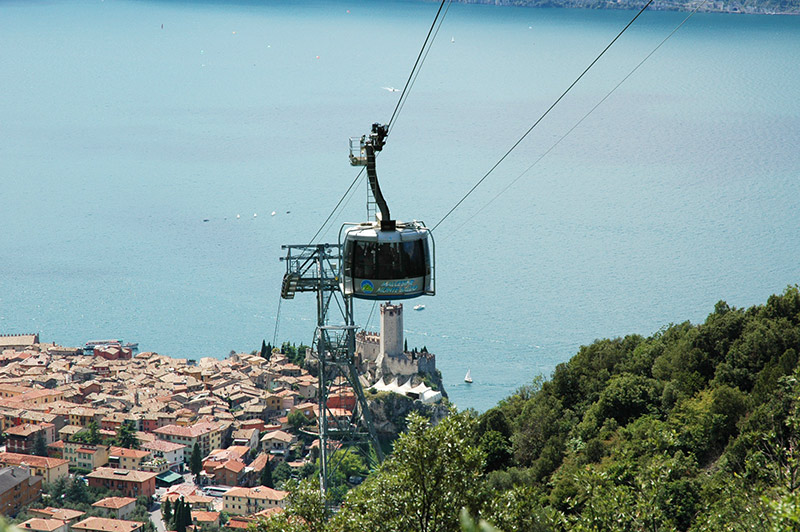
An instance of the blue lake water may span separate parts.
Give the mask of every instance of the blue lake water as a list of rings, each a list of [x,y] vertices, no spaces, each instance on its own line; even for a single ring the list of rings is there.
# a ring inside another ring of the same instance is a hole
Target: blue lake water
[[[367,132],[372,122],[389,120],[399,94],[383,88],[403,86],[438,4],[419,2],[246,2],[122,1],[28,2],[0,0],[0,333],[39,332],[43,340],[76,346],[95,338],[118,337],[170,356],[197,358],[255,349],[275,335],[281,277],[280,244],[307,244],[357,173],[347,162],[347,138]],[[800,279],[800,17],[696,15],[538,164],[517,179],[668,35],[686,15],[648,11],[490,177],[436,231],[437,297],[406,303],[405,327],[409,344],[435,352],[450,397],[460,407],[484,410],[597,338],[652,333],[671,322],[702,321],[720,298],[735,306],[755,305]],[[532,9],[452,5],[377,165],[382,187],[394,215],[435,225],[546,109],[632,17],[633,12]],[[315,322],[313,295],[282,303],[277,339],[311,343]],[[335,242],[340,223],[365,218],[366,185],[362,183],[321,240]],[[375,328],[372,304],[356,302],[356,322]],[[427,306],[423,312],[409,311],[419,301]],[[475,383],[462,383],[469,367]]]

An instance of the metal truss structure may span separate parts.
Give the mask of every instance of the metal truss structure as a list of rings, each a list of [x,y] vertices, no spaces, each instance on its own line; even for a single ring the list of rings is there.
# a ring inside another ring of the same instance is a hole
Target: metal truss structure
[[[287,264],[281,288],[281,298],[292,299],[297,292],[315,292],[317,297],[317,318],[316,343],[314,353],[318,367],[319,383],[318,396],[320,413],[316,433],[319,439],[320,455],[320,489],[324,500],[339,461],[334,459],[336,447],[355,448],[364,453],[368,460],[382,462],[383,455],[374,427],[355,363],[355,335],[357,327],[354,322],[352,297],[343,295],[339,283],[339,266],[342,260],[340,244],[311,244],[307,245],[283,245],[286,255],[280,259]],[[341,408],[329,408],[329,399],[348,385],[358,399],[352,415],[343,416]],[[373,443],[374,455],[369,452],[369,443]]]

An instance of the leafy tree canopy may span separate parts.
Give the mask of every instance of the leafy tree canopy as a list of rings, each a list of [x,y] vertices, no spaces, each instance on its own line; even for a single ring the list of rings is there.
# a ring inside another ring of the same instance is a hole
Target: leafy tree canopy
[[[415,414],[407,418],[407,431],[396,440],[393,454],[359,486],[349,491],[335,516],[327,516],[313,481],[292,489],[298,505],[283,516],[284,530],[337,532],[371,530],[456,532],[460,530],[545,531],[687,531],[752,530],[768,532],[800,529],[800,288],[790,285],[783,294],[771,296],[766,304],[740,310],[720,301],[703,324],[673,323],[652,335],[599,340],[581,348],[570,361],[558,365],[549,381],[539,377],[482,415],[454,412],[435,426]]]

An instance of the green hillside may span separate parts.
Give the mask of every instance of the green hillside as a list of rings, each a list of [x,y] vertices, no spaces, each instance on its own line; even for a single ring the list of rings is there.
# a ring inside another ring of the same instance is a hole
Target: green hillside
[[[319,504],[313,482],[294,490],[289,511],[274,522],[261,524],[261,530],[327,530],[452,531],[497,529],[507,531],[672,530],[711,531],[734,530],[779,531],[800,529],[800,375],[800,289],[795,285],[761,305],[739,310],[720,301],[702,325],[673,324],[646,338],[638,335],[600,340],[582,348],[570,361],[559,365],[550,380],[536,380],[479,417],[473,412],[453,413],[435,426],[412,414],[389,459],[347,496],[340,510],[332,518]],[[461,508],[487,521],[482,525],[458,522]]]
[[[522,484],[536,490],[540,505],[566,529],[665,530],[787,530],[785,519],[798,519],[797,489],[800,484],[800,431],[798,353],[800,349],[800,293],[795,285],[761,306],[737,310],[720,301],[702,325],[674,324],[647,338],[632,336],[611,340],[601,340],[582,348],[569,362],[558,366],[551,380],[520,391],[481,418],[509,424],[508,442],[511,456],[486,477],[495,494],[506,494]]]

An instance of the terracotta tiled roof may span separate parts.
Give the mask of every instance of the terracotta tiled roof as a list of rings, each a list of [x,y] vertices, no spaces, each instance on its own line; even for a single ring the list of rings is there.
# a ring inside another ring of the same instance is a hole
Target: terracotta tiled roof
[[[41,431],[45,427],[38,425],[25,423],[20,425],[7,428],[5,432],[9,435],[13,435],[23,437],[27,437],[37,432]],[[53,426],[53,424],[42,424],[47,425]]]
[[[245,464],[243,462],[236,460],[226,460],[221,466],[222,468],[238,473],[242,471],[245,467]]]
[[[135,531],[143,527],[145,523],[131,521],[94,517],[90,517],[71,526],[73,531],[108,532],[130,532]]]
[[[187,445],[161,440],[154,440],[156,441],[142,443],[141,446],[144,449],[154,450],[164,452],[168,452],[177,450],[181,448],[185,448]]]
[[[143,458],[151,455],[151,452],[147,450],[138,450],[112,446],[109,450],[109,455],[113,456],[138,459]]]
[[[245,497],[253,499],[276,500],[283,500],[288,494],[289,492],[277,490],[263,486],[251,488],[240,487],[234,488],[225,493],[225,497]]]
[[[247,446],[242,446],[232,445],[225,449],[215,449],[209,454],[208,458],[212,460],[221,461],[232,459],[240,459],[245,456],[250,452],[250,448]]]
[[[191,515],[193,520],[195,520],[199,523],[213,523],[218,522],[220,516],[220,512],[206,511],[192,510]]]
[[[60,508],[49,507],[42,509],[28,509],[30,514],[46,515],[50,518],[55,519],[68,521],[79,517],[85,514],[85,512],[80,511],[67,508]]]
[[[202,422],[188,426],[168,425],[152,431],[157,434],[193,438],[219,429],[220,427],[218,423],[208,422]]]
[[[295,439],[292,435],[284,431],[279,430],[271,432],[264,435],[261,439],[262,443],[264,441],[278,440],[286,443],[290,443]]]
[[[65,522],[61,520],[55,519],[32,518],[17,525],[17,528],[21,530],[30,530],[42,532],[51,532],[65,526]]]
[[[284,511],[284,509],[280,507],[272,507],[274,508],[270,508],[260,511],[253,515],[256,517],[267,517],[273,514],[276,514]]]
[[[176,492],[169,492],[164,495],[161,500],[163,501],[168,500],[171,502],[174,502],[180,498],[183,498],[185,503],[189,504],[191,506],[197,504],[206,504],[213,503],[214,499],[210,497],[202,495],[196,495],[192,494],[186,495]]]
[[[119,509],[136,502],[136,498],[126,497],[107,497],[100,500],[91,505],[94,507],[98,507],[112,509]]]
[[[110,480],[133,482],[143,482],[155,477],[158,474],[149,472],[134,470],[123,470],[101,467],[96,469],[91,473],[87,475],[87,478],[105,479]]]
[[[24,462],[26,464],[33,467],[40,468],[49,469],[60,466],[64,464],[69,464],[68,460],[16,453],[4,452],[0,452],[0,463],[11,465],[19,465]]]
[[[273,457],[266,453],[261,453],[252,461],[250,465],[254,471],[261,471],[265,466]]]
[[[232,517],[224,527],[231,529],[236,529],[247,530],[252,520],[246,520]]]

